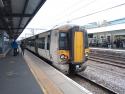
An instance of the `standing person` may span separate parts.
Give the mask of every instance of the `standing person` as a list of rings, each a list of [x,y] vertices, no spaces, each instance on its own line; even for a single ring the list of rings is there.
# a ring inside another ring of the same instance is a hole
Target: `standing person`
[[[13,55],[16,56],[17,54],[18,45],[16,41],[17,40],[14,40],[11,45],[13,49]]]
[[[120,48],[120,39],[121,38],[117,39],[116,46],[117,44],[117,48]]]
[[[23,56],[24,54],[25,47],[26,47],[24,42],[22,41],[20,45]]]

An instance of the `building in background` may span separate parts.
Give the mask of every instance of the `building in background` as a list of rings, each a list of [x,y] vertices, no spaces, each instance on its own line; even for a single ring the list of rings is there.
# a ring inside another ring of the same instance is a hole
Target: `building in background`
[[[118,48],[122,49],[124,48],[125,50],[125,18],[120,18],[122,19],[117,19],[112,21],[108,21],[104,20],[101,24],[99,24],[96,22],[90,23],[86,25],[84,25],[84,28],[86,28],[88,32],[89,41],[89,45],[93,47],[98,47],[113,48]]]

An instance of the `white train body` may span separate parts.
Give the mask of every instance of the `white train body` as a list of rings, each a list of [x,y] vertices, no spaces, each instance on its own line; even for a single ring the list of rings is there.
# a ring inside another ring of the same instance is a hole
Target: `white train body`
[[[86,31],[82,29],[77,26],[78,27],[66,26],[62,26],[64,27],[60,27],[53,30],[50,30],[26,39],[27,45],[27,49],[28,49],[42,57],[43,57],[48,60],[52,62],[52,64],[63,72],[67,74],[68,73],[72,71],[81,71],[85,69],[86,68],[86,64],[85,63],[87,59],[87,56],[85,54],[85,49],[89,48],[88,47],[88,44],[85,43],[88,43],[84,41],[88,41],[87,37],[83,37],[88,33]],[[68,41],[72,41],[71,40],[69,36],[69,32],[73,33],[74,34],[80,35],[79,38],[80,40],[78,40],[78,36],[76,40],[73,36],[72,39],[74,39],[74,41],[78,43],[76,43],[75,45],[74,42],[70,42]],[[82,57],[80,57],[76,56],[74,54],[70,55],[72,54],[70,53],[75,53]],[[76,51],[72,51],[71,48],[74,49],[76,49]],[[75,56],[77,60],[78,61],[73,61],[75,60]],[[71,47],[69,46],[75,46],[75,47]],[[78,42],[80,42],[81,41],[81,43],[79,43]],[[78,48],[79,46],[81,48]],[[70,44],[72,43],[74,44]],[[77,48],[75,48],[76,46]],[[74,59],[71,59],[72,58]]]

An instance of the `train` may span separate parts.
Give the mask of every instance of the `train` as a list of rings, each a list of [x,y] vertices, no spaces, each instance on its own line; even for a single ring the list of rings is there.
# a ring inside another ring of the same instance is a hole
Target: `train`
[[[58,27],[54,29],[46,31],[31,37],[25,39],[26,47],[29,50],[41,57],[45,59],[50,61],[52,65],[59,69],[59,70],[65,74],[77,73],[85,70],[87,66],[86,63],[86,62],[88,59],[89,53],[90,51],[88,45],[88,38],[87,31],[81,27],[76,25],[65,25]]]

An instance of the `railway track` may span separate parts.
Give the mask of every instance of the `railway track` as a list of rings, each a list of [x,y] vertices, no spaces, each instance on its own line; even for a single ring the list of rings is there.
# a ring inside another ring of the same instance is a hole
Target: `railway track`
[[[116,94],[118,93],[106,87],[101,84],[96,83],[95,81],[91,80],[85,76],[80,74],[76,74],[75,77],[79,77],[77,78],[85,81],[91,85],[93,89],[93,85],[96,89],[97,87],[100,91],[101,89],[101,93],[100,92],[99,90],[97,93],[97,90],[95,94],[100,94],[102,93],[103,94]],[[81,83],[79,82],[77,82],[81,80],[76,80],[77,83]],[[69,75],[70,78],[74,80],[71,75],[70,77]],[[90,89],[91,93],[92,92],[90,88],[90,87],[86,89]],[[82,82],[81,85],[82,87]]]
[[[113,54],[114,55],[110,54],[106,53],[108,54],[104,53],[95,53],[91,52],[90,55],[91,55],[95,56],[94,55],[99,56],[103,57],[101,56],[113,59],[115,58],[117,60],[125,61],[125,56],[121,55]]]
[[[124,72],[116,71],[117,70],[113,71],[112,68],[107,68],[103,66],[101,66],[97,64],[91,64],[93,63],[87,65],[89,66],[100,70],[105,71],[109,73],[111,73],[117,75],[119,76],[117,77],[122,76],[120,77],[125,77],[125,72],[123,71]],[[91,62],[91,61],[90,60],[90,62]]]
[[[101,63],[107,64],[115,66],[122,68],[125,68],[125,58],[120,56],[117,56],[105,54],[93,53],[91,53],[89,59],[89,60],[94,61]]]

